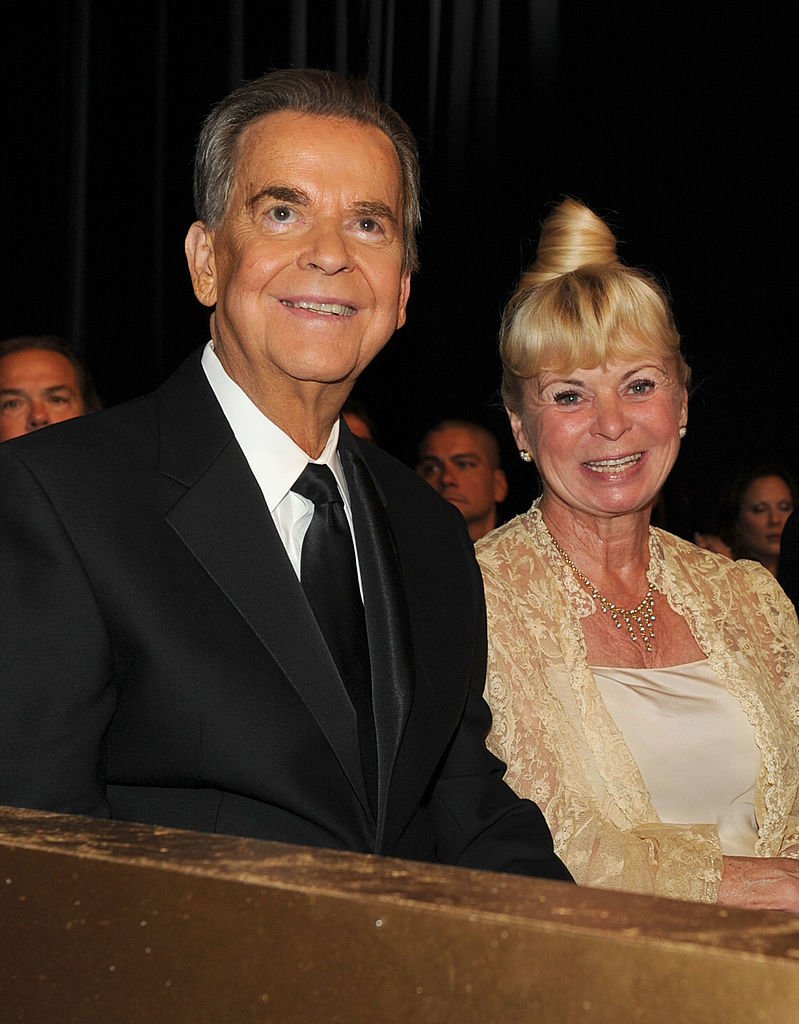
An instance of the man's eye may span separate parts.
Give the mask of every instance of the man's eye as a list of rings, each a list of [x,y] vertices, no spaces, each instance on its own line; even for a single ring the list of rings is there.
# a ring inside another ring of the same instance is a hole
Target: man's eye
[[[270,219],[278,223],[290,223],[295,217],[295,213],[290,207],[284,206],[278,206],[270,209],[267,215]]]
[[[379,221],[378,221],[373,218],[364,217],[359,219],[358,224],[359,229],[365,233],[371,234],[382,233],[382,226]]]

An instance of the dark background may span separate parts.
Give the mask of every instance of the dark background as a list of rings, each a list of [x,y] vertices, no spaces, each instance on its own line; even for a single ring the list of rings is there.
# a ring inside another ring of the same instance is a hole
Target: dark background
[[[796,177],[793,97],[796,61],[795,17],[789,5],[619,4],[549,0],[317,0],[203,3],[56,1],[6,4],[3,31],[3,304],[0,336],[54,331],[73,340],[85,354],[108,405],[153,388],[207,335],[207,313],[193,298],[182,252],[184,232],[193,218],[190,181],[193,142],[207,108],[236,84],[274,67],[316,65],[366,75],[409,122],[419,138],[423,161],[424,215],[421,271],[414,282],[408,323],[359,381],[355,393],[373,413],[383,445],[409,463],[423,430],[445,415],[478,419],[500,434],[513,488],[507,511],[527,506],[535,483],[530,471],[518,463],[498,400],[497,329],[501,308],[534,248],[540,219],[566,193],[582,199],[610,221],[622,241],[622,258],[655,271],[670,290],[694,377],[689,433],[666,495],[670,524],[679,533],[706,526],[728,476],[749,462],[775,459],[799,475],[795,355]]]

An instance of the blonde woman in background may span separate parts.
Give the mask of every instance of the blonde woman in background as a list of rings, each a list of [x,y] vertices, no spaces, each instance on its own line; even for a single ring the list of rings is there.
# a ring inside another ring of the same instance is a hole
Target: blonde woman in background
[[[543,224],[536,262],[522,278],[502,321],[503,398],[522,459],[536,462],[543,490],[531,509],[477,543],[486,589],[490,645],[487,693],[495,719],[488,745],[508,763],[507,782],[540,805],[553,832],[556,848],[579,884],[799,913],[799,822],[799,627],[794,609],[769,572],[755,563],[735,562],[650,526],[650,513],[686,433],[688,372],[666,295],[651,277],[620,262],[613,234],[602,220],[575,200],[565,200]]]

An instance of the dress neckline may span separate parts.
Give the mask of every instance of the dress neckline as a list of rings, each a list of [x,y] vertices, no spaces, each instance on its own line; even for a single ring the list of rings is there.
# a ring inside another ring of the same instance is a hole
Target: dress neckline
[[[701,666],[708,666],[708,658],[703,658],[690,662],[664,666],[643,667],[637,666],[610,666],[589,664],[589,668],[593,672],[611,673],[617,671],[639,673],[683,671]]]

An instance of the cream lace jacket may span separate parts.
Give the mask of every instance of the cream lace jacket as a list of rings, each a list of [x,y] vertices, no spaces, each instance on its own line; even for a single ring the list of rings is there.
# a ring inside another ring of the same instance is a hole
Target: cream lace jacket
[[[536,506],[478,542],[476,549],[485,581],[489,634],[487,697],[495,719],[487,745],[508,764],[506,779],[518,794],[537,802],[548,820],[557,852],[580,884],[715,903],[723,867],[716,826],[661,823],[630,751],[603,701],[588,665],[580,618],[593,613],[593,600],[554,551]],[[768,572],[756,563],[729,561],[656,528],[650,529],[650,579],[687,623],[709,663],[737,699],[753,727],[761,758],[755,808],[759,831],[756,854],[774,857],[799,841],[799,626],[794,608]]]

